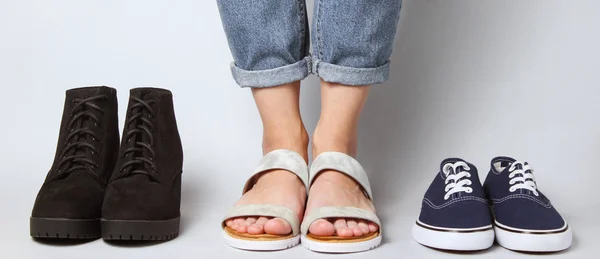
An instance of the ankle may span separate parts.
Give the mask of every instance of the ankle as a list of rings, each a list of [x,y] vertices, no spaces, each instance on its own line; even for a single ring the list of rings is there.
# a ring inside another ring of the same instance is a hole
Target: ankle
[[[291,127],[287,129],[269,130],[265,129],[263,137],[263,153],[265,154],[278,149],[286,149],[294,151],[298,153],[308,162],[308,150],[309,137],[307,132],[303,125],[302,125],[298,127]]]
[[[344,153],[354,157],[357,151],[357,137],[356,130],[352,130],[351,127],[345,128],[337,126],[338,127],[331,127],[320,125],[318,125],[315,130],[312,141],[312,150],[313,158],[324,152],[332,151]]]

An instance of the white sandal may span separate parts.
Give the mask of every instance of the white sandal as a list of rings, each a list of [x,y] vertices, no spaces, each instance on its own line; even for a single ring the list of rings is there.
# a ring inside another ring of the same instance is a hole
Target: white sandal
[[[312,251],[328,253],[350,253],[366,251],[374,248],[380,245],[382,238],[381,224],[379,219],[375,213],[365,210],[353,207],[322,207],[312,211],[309,215],[305,216],[301,228],[301,241],[303,246]],[[367,198],[372,199],[372,194],[368,178],[365,171],[358,161],[348,155],[337,152],[326,152],[319,155],[313,162],[310,169],[310,177],[309,182],[311,185],[321,171],[328,170],[334,170],[349,176],[360,184]],[[379,231],[360,237],[350,237],[328,236],[329,237],[316,236],[309,233],[309,226],[318,219],[326,219],[329,218],[346,218],[363,219],[379,225]]]
[[[230,209],[223,221],[222,226],[223,229],[222,234],[226,243],[232,247],[245,250],[266,251],[283,250],[298,245],[300,241],[299,228],[300,222],[295,212],[284,206],[264,204],[245,205],[235,206]],[[261,159],[258,167],[254,172],[252,177],[246,182],[243,193],[251,190],[255,183],[257,177],[262,173],[270,170],[279,169],[290,171],[298,176],[307,187],[308,180],[308,169],[305,161],[301,155],[293,151],[281,149],[270,152]],[[288,222],[291,226],[293,232],[286,235],[256,234],[240,233],[226,226],[226,221],[232,218],[249,216],[263,216],[280,218]]]

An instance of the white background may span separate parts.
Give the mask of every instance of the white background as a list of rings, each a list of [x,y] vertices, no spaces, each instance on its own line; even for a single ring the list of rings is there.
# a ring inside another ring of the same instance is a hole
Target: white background
[[[231,59],[215,1],[201,0],[154,1],[96,0],[0,0],[0,115],[2,120],[0,139],[0,243],[3,258],[318,258],[339,257],[312,253],[300,247],[273,253],[254,253],[235,250],[224,245],[220,238],[220,219],[226,210],[240,195],[243,183],[260,158],[261,126],[249,90],[238,88],[230,77],[229,66]],[[384,245],[371,252],[343,257],[412,258],[456,258],[460,257],[517,258],[531,256],[508,251],[496,245],[488,251],[472,254],[445,253],[422,247],[412,240],[410,229],[419,211],[421,198],[444,157],[459,156],[477,164],[482,180],[489,169],[489,160],[496,155],[507,155],[528,161],[535,167],[540,189],[548,195],[572,226],[575,236],[572,248],[567,252],[551,255],[567,258],[590,258],[597,249],[599,201],[597,191],[600,174],[597,161],[600,157],[600,1],[425,1],[409,0],[404,3],[389,82],[373,89],[360,125],[359,160],[369,172],[377,207],[385,229]],[[156,86],[168,88],[174,92],[176,109],[185,151],[182,233],[176,240],[161,244],[126,246],[108,244],[100,240],[82,244],[49,244],[36,242],[29,238],[28,220],[35,196],[51,164],[56,143],[65,90],[74,87],[103,84],[119,89],[121,123],[124,118],[128,89],[137,86]],[[319,114],[318,78],[308,77],[302,88],[302,112],[308,128],[313,131]]]

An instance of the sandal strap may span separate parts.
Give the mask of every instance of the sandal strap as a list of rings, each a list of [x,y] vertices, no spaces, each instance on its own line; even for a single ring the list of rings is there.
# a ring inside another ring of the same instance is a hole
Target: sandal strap
[[[318,176],[318,174],[324,170],[334,170],[345,174],[352,178],[360,184],[366,195],[371,201],[373,198],[372,193],[368,177],[364,169],[356,159],[346,154],[338,152],[325,152],[316,157],[311,166],[310,170],[309,187]]]
[[[259,166],[255,170],[252,175],[246,183],[243,190],[243,194],[250,190],[254,185],[258,176],[266,171],[277,169],[286,170],[295,174],[300,178],[308,190],[308,179],[309,177],[308,168],[304,159],[300,154],[291,150],[279,149],[270,152],[263,157],[259,163]]]
[[[223,220],[223,224],[225,224],[225,221],[232,218],[241,217],[257,216],[272,217],[280,218],[284,220],[290,224],[294,236],[299,235],[299,220],[295,212],[288,208],[283,206],[278,205],[260,204],[252,204],[250,205],[240,205],[232,207],[228,212]]]
[[[348,218],[361,219],[369,221],[374,223],[378,225],[380,234],[381,236],[382,230],[380,220],[376,214],[370,211],[353,207],[340,207],[327,206],[312,210],[309,215],[304,217],[301,227],[301,233],[307,236],[310,225],[316,221],[320,219],[335,218]]]

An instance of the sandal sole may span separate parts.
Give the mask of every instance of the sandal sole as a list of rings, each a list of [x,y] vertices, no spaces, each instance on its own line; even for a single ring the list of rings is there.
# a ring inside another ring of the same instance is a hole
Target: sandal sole
[[[309,250],[316,252],[327,253],[354,253],[368,251],[378,247],[381,243],[382,239],[382,235],[377,235],[377,236],[364,241],[360,241],[356,240],[347,242],[340,242],[340,240],[334,241],[318,241],[306,236],[302,235],[301,240],[302,246]]]
[[[223,238],[226,244],[234,248],[243,250],[256,251],[273,251],[284,250],[295,246],[300,243],[300,239],[299,235],[285,239],[276,239],[272,240],[264,239],[258,239],[254,240],[248,239],[243,239],[238,237],[234,237],[225,230],[223,230],[222,233]]]

